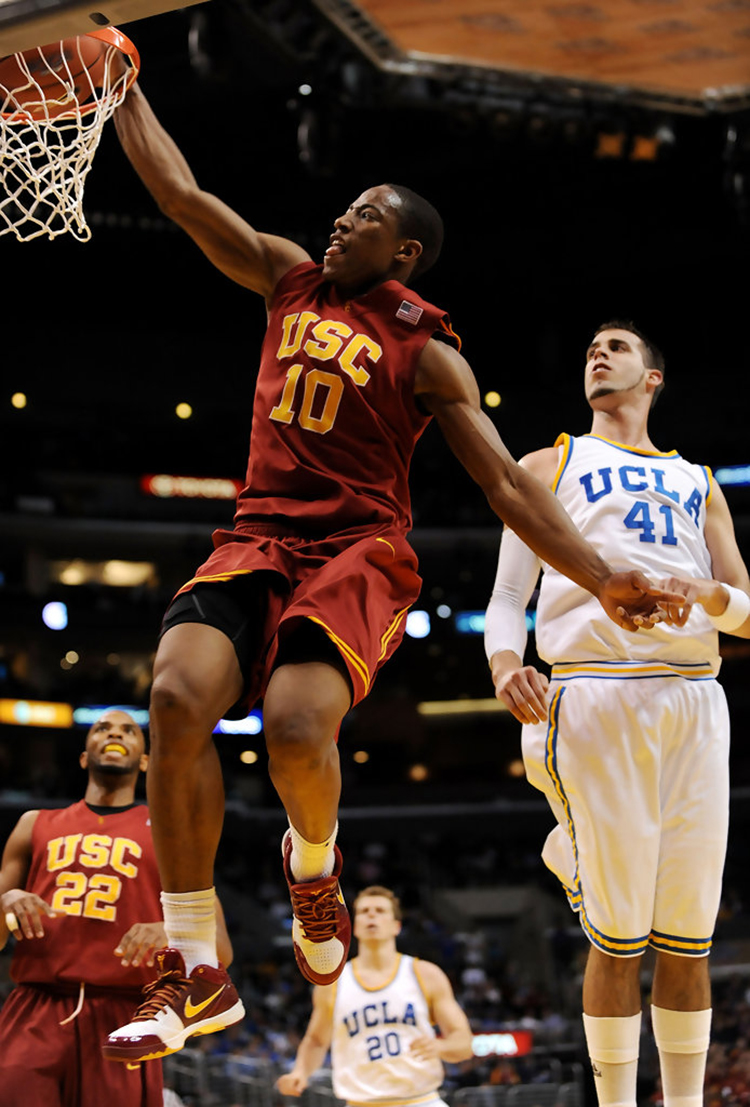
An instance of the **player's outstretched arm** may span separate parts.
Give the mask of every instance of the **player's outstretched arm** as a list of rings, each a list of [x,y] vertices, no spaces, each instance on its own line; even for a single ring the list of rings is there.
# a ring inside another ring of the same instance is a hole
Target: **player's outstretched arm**
[[[6,843],[0,868],[0,949],[4,948],[11,930],[18,939],[44,937],[43,916],[53,917],[57,914],[41,897],[26,891],[25,886],[29,871],[32,853],[32,831],[39,811],[34,810],[25,813],[19,820]]]
[[[307,1088],[310,1077],[323,1065],[331,1043],[333,1020],[333,1003],[335,992],[335,985],[322,986],[316,985],[313,990],[313,1011],[303,1038],[300,1043],[292,1070],[278,1078],[275,1086],[282,1095],[298,1097]]]
[[[258,232],[218,198],[200,189],[188,164],[178,147],[159,122],[140,88],[136,82],[115,114],[115,126],[124,152],[163,213],[186,231],[216,267],[233,280],[269,299],[281,277],[294,266],[310,259],[306,251],[290,240]]]
[[[619,625],[635,631],[638,627],[632,616],[649,616],[656,608],[658,600],[680,603],[682,595],[655,587],[641,572],[615,573],[578,532],[568,515],[548,488],[512,458],[491,421],[481,409],[478,386],[469,365],[462,356],[444,343],[430,339],[421,355],[414,391],[436,419],[449,446],[467,471],[483,490],[493,511],[543,560],[596,596],[609,616]]]

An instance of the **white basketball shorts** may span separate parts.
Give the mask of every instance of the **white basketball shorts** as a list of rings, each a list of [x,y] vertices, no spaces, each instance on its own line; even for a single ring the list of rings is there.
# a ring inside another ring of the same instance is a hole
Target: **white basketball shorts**
[[[559,825],[548,836],[542,855],[545,864],[559,878],[589,940],[604,952],[622,956],[638,956],[649,946],[676,955],[707,956],[719,907],[728,828],[729,782],[728,778],[729,718],[723,688],[699,666],[626,662],[565,663],[553,667],[549,692],[549,721],[523,728],[523,751],[528,780],[546,796]]]

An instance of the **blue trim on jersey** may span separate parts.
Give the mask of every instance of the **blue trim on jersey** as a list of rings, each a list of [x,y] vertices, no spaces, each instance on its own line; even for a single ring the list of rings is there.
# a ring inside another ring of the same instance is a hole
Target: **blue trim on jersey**
[[[715,676],[697,676],[693,677],[686,674],[661,672],[663,673],[626,675],[622,673],[600,674],[585,673],[565,675],[554,675],[549,679],[560,681],[569,681],[581,679],[600,680],[640,680],[663,679],[688,679],[692,681],[701,681],[714,680]]]
[[[563,436],[563,456],[560,462],[551,488],[552,492],[556,495],[565,472],[571,460],[574,448],[574,437],[565,433]]]
[[[711,662],[667,662],[656,659],[650,660],[607,660],[593,659],[589,661],[553,663],[549,680],[559,682],[568,682],[579,679],[600,680],[683,679],[693,681],[716,680]]]

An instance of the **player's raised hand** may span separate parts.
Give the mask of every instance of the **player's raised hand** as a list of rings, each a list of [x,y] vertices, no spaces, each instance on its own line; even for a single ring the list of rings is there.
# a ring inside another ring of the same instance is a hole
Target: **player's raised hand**
[[[0,907],[9,931],[18,939],[44,938],[45,933],[42,920],[44,916],[55,918],[59,913],[39,896],[24,889],[10,889],[0,897]]]
[[[547,676],[530,665],[508,671],[496,681],[495,692],[496,698],[505,704],[516,719],[523,724],[531,724],[545,721],[548,715],[547,694],[549,683]]]
[[[149,967],[153,967],[156,950],[164,948],[167,944],[166,932],[162,922],[133,924],[123,936],[114,951],[115,956],[121,957],[121,963],[125,968],[131,965],[135,967],[144,964]]]
[[[649,629],[657,623],[664,620],[666,605],[681,607],[686,601],[685,593],[664,588],[652,582],[641,571],[632,570],[612,573],[603,583],[598,596],[599,600],[609,617],[621,627],[634,631],[641,629]]]

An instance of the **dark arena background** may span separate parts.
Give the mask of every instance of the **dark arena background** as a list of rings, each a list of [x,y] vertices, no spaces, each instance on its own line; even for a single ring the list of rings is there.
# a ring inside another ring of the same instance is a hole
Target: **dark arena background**
[[[515,457],[589,427],[583,387],[584,351],[596,325],[613,317],[633,320],[665,351],[667,386],[651,421],[654,442],[712,467],[730,503],[743,556],[750,558],[748,255],[750,244],[750,4],[745,0],[617,0],[598,4],[494,2],[348,3],[329,0],[215,0],[123,24],[142,54],[141,85],[202,184],[260,229],[293,238],[320,259],[334,220],[368,184],[405,183],[431,200],[446,221],[444,255],[416,290],[449,311],[494,423]],[[91,242],[1,239],[4,331],[0,360],[0,838],[3,842],[23,810],[72,802],[84,791],[77,755],[96,707],[119,704],[146,712],[155,641],[164,607],[209,551],[211,530],[232,520],[234,484],[244,476],[256,366],[266,318],[260,299],[224,278],[158,210],[126,161],[109,122],[85,189]],[[412,464],[413,536],[425,585],[404,643],[341,729],[343,887],[348,897],[370,882],[393,886],[407,909],[401,948],[444,966],[476,1034],[474,1060],[448,1068],[445,1095],[454,1107],[580,1107],[593,1101],[580,1024],[580,984],[587,942],[539,856],[552,816],[522,775],[519,725],[493,701],[481,632],[502,528],[432,426]],[[285,820],[266,770],[261,717],[240,732],[217,735],[229,799],[216,879],[235,948],[234,974],[249,1014],[238,1031],[205,1038],[167,1063],[169,1081],[185,1105],[274,1107],[274,1075],[290,1065],[310,1011],[309,988],[294,969],[279,846]],[[750,1053],[750,895],[746,846],[750,817],[750,647],[739,638],[722,638],[722,675],[733,727],[730,845],[714,955],[714,1035],[706,1093],[709,1106],[745,1104]],[[656,1056],[644,1043],[640,1098],[659,1104]],[[308,1107],[326,1107],[332,1095],[324,1072],[305,1098]],[[8,993],[9,946],[0,959],[0,991]]]

